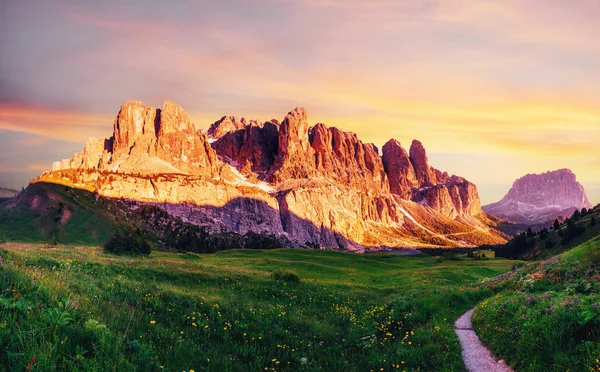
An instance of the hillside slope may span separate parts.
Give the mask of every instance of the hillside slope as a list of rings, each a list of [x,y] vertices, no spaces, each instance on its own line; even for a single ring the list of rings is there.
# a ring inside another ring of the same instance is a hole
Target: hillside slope
[[[476,309],[473,320],[477,333],[485,344],[496,354],[503,358],[519,371],[593,371],[600,370],[600,295],[600,234],[595,230],[596,236],[563,253],[546,260],[530,263],[502,284],[506,290],[489,300],[483,301]]]
[[[538,259],[545,259],[568,250],[599,235],[600,235],[600,204],[594,208],[577,210],[568,218],[560,222],[556,221],[552,226],[546,227],[537,231],[531,228],[518,234],[505,244],[493,247],[498,257],[515,258],[530,260]]]

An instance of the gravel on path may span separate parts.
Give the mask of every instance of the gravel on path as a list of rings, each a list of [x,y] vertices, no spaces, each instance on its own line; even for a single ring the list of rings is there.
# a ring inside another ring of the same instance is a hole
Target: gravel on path
[[[455,331],[461,343],[463,360],[468,371],[473,372],[514,372],[503,360],[497,361],[489,350],[483,345],[473,329],[471,320],[474,309],[471,309],[461,316],[455,323]]]

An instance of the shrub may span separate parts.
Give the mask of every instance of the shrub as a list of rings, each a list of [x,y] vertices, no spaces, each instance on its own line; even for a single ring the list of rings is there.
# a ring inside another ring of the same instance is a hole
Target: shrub
[[[453,252],[450,252],[442,254],[442,257],[446,260],[457,261],[461,260],[460,256]]]
[[[151,248],[143,232],[139,228],[135,230],[128,228],[118,230],[115,234],[104,246],[105,251],[115,254],[143,254],[147,255],[151,253]]]
[[[300,277],[295,273],[288,271],[275,271],[277,272],[273,272],[271,276],[274,280],[288,282],[292,283],[296,283],[300,282]]]

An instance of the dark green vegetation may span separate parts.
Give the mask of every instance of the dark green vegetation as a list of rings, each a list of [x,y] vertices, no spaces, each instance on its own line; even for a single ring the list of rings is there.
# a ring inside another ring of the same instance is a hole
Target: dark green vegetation
[[[180,251],[199,253],[212,253],[226,249],[239,248],[265,249],[290,246],[289,240],[270,234],[258,234],[250,232],[244,235],[226,231],[210,231],[205,228],[186,223],[155,206],[146,204],[137,204],[132,201],[103,198],[87,191],[49,183],[36,183],[31,185],[14,199],[0,204],[0,242],[21,242],[51,244],[73,244],[95,246],[102,246],[115,236],[117,231],[141,231],[152,247],[159,249],[172,249]]]
[[[453,331],[453,321],[465,311],[499,290],[493,283],[480,281],[507,271],[515,264],[507,260],[447,260],[423,255],[406,257],[390,254],[361,255],[317,250],[237,250],[205,255],[154,252],[148,257],[116,256],[104,253],[100,248],[59,246],[55,248],[8,243],[0,251],[0,370],[26,370],[29,363],[36,370],[162,370],[176,371],[303,370],[361,371],[382,370],[464,371],[458,340]]]
[[[146,236],[140,229],[118,229],[115,234],[104,246],[105,251],[114,254],[142,254],[147,255],[151,253],[151,248]]]
[[[503,284],[507,289],[494,297],[481,303],[476,309],[473,320],[476,331],[484,343],[513,366],[523,371],[600,371],[600,253],[600,237],[596,236],[568,251],[545,261],[533,262],[523,267]],[[591,224],[591,220],[584,217],[577,224]],[[577,242],[591,232],[587,228],[584,235],[573,239]],[[568,229],[564,225],[560,231]]]
[[[577,246],[587,241],[592,238],[600,235],[600,226],[596,225],[596,221],[600,216],[600,206],[597,206],[593,209],[588,210],[584,208],[580,211],[576,210],[571,217],[562,222],[556,221],[552,225],[534,232],[531,228],[518,234],[505,245],[484,248],[492,249],[496,252],[496,256],[516,259],[516,258],[528,260],[548,258]]]

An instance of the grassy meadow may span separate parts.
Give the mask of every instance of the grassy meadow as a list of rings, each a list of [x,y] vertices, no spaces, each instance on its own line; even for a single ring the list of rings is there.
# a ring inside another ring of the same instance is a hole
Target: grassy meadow
[[[477,307],[473,317],[473,323],[477,333],[485,344],[496,354],[501,356],[519,371],[600,371],[600,237],[595,237],[566,252],[544,261],[530,263],[521,269],[504,283],[506,290],[483,302]]]
[[[349,253],[313,250],[237,250],[205,255],[154,252],[148,257],[113,256],[102,252],[100,248],[7,243],[0,246],[0,370],[51,371],[55,370],[226,371],[344,370],[349,371],[464,371],[460,347],[453,330],[453,321],[465,311],[501,289],[486,279],[510,270],[516,262],[502,259],[480,260],[451,260],[424,255],[402,256],[391,254],[358,255]]]

